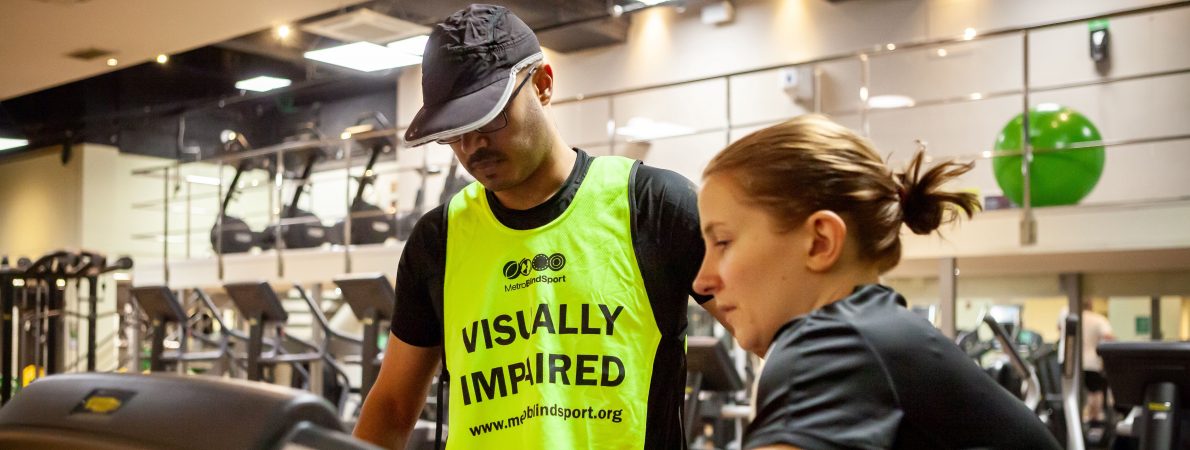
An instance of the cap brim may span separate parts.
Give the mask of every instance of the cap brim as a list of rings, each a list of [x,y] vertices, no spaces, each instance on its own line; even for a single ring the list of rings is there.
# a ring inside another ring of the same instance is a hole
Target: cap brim
[[[511,95],[517,74],[526,67],[542,59],[542,53],[537,53],[520,61],[510,69],[506,77],[501,77],[480,89],[459,97],[434,105],[424,105],[414,117],[405,133],[404,138],[408,146],[418,146],[436,140],[455,136],[473,131],[490,122],[503,110]]]
[[[481,127],[495,117],[507,101],[505,93],[510,82],[510,78],[503,78],[469,94],[432,106],[424,106],[415,116],[405,134],[406,143],[410,146],[418,146],[435,140],[465,133]]]

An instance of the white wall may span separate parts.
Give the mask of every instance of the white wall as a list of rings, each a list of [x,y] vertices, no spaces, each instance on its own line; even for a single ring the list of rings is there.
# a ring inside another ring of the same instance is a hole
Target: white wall
[[[61,148],[55,147],[30,152],[24,155],[13,157],[0,164],[0,255],[9,255],[12,263],[22,256],[35,259],[43,254],[62,248],[78,248],[82,243],[81,228],[81,191],[83,163],[77,148],[73,151],[73,156],[65,165],[60,160]]]

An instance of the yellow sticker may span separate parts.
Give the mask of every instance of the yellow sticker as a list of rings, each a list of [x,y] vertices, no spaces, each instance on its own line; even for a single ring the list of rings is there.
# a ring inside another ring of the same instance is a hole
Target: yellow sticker
[[[31,364],[24,367],[22,371],[22,387],[26,387],[33,381],[39,378],[45,377],[45,368],[36,366]]]
[[[136,392],[127,390],[100,388],[92,391],[76,406],[72,413],[97,414],[107,415],[112,414],[128,404],[131,398],[135,396]]]
[[[1147,404],[1147,408],[1149,411],[1160,412],[1168,412],[1171,408],[1171,404],[1167,402],[1150,402]]]
[[[87,399],[84,405],[84,408],[89,411],[95,413],[108,413],[117,409],[122,405],[121,401],[115,397],[98,396]]]

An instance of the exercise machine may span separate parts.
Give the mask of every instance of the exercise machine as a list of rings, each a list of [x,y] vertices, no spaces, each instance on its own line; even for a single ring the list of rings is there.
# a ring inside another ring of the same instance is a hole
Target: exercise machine
[[[360,390],[361,397],[366,398],[378,375],[383,356],[379,347],[379,339],[383,324],[392,321],[395,301],[395,292],[384,273],[346,275],[334,278],[334,282],[341,290],[343,299],[351,308],[356,317],[364,326],[361,355],[362,379]]]
[[[292,249],[311,248],[320,246],[328,240],[327,231],[318,217],[309,211],[299,208],[299,203],[309,183],[314,166],[324,157],[322,147],[317,147],[298,152],[303,160],[302,166],[294,179],[295,186],[293,195],[289,203],[282,212],[280,218],[280,224],[274,224],[267,226],[261,235],[261,250],[276,248],[277,237],[279,236],[286,249]],[[302,134],[300,139],[310,136],[321,140],[321,136],[314,127],[309,127],[309,134]]]
[[[366,137],[357,141],[361,145],[369,149],[369,158],[362,173],[357,179],[357,189],[349,208],[351,229],[347,230],[347,219],[336,223],[330,236],[331,243],[340,244],[346,241],[345,233],[349,232],[351,245],[384,243],[389,237],[395,237],[395,218],[376,205],[364,201],[364,195],[367,188],[375,184],[376,176],[373,170],[380,156],[395,149],[390,136],[385,135]],[[386,130],[391,127],[387,118],[379,113],[372,113],[360,119],[355,126],[349,128],[345,133],[364,134],[377,131],[376,126]],[[371,118],[375,125],[364,123]]]
[[[51,376],[31,385],[0,411],[0,448],[36,448],[48,450],[77,450],[152,449],[187,450],[223,449],[267,450],[289,448],[377,449],[372,445],[353,439],[343,431],[331,406],[315,395],[290,389],[235,380],[155,374],[149,375],[88,373]]]
[[[1190,342],[1106,342],[1098,345],[1097,352],[1103,358],[1106,377],[1115,399],[1115,405],[1133,409],[1127,420],[1119,435],[1137,438],[1139,450],[1190,448],[1190,416],[1186,411],[1190,406]]]
[[[244,158],[238,161],[233,177],[221,202],[218,218],[210,233],[210,239],[212,246],[216,253],[225,254],[242,253],[250,251],[254,247],[261,247],[260,235],[253,231],[243,219],[226,214],[231,202],[239,191],[239,182],[243,174],[252,170],[271,167],[271,160],[267,158],[259,159]],[[224,131],[221,137],[227,152],[247,151],[251,149],[250,145],[242,134],[231,131]]]
[[[709,438],[698,433],[703,429],[704,421],[709,421],[715,425],[716,432],[710,438],[715,440],[714,448],[724,448],[730,440],[740,438],[729,433],[723,424],[725,416],[732,416],[724,413],[732,395],[744,389],[745,385],[725,344],[720,338],[709,336],[688,336],[687,341],[687,373],[686,394],[682,417],[688,443],[693,449],[703,439]]]

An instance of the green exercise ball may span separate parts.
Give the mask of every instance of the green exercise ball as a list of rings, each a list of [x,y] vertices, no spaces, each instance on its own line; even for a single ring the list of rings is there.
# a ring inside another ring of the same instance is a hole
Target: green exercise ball
[[[1098,142],[1102,140],[1096,126],[1083,115],[1072,109],[1057,104],[1047,103],[1032,107],[1029,114],[1030,143],[1035,151],[1031,170],[1032,206],[1075,205],[1092,191],[1102,174],[1105,162],[1104,148],[1100,146],[1066,150],[1076,143],[1091,141]],[[1023,189],[1021,166],[1021,155],[995,157],[992,162],[995,177],[1005,196],[1018,205],[1023,204]],[[997,151],[1022,151],[1021,136],[1022,115],[1016,115],[1000,132],[996,139],[995,147]]]

